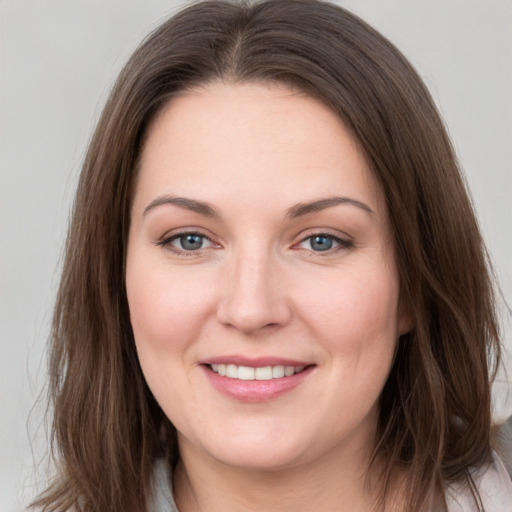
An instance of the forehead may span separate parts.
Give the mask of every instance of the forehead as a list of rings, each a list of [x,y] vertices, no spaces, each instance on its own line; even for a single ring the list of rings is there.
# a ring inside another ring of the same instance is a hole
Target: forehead
[[[247,204],[251,201],[294,203],[330,196],[334,193],[354,195],[372,203],[374,210],[380,210],[383,206],[382,194],[357,142],[340,120],[330,109],[318,100],[283,85],[254,83],[234,84],[218,82],[184,92],[170,100],[158,114],[150,126],[142,153],[136,194],[150,201],[151,195],[167,193],[188,195],[200,193],[202,199],[215,203],[236,196]]]

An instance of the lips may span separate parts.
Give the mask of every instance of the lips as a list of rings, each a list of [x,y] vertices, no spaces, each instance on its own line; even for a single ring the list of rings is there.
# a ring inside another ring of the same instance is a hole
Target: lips
[[[216,390],[231,399],[242,402],[252,403],[263,402],[275,399],[299,386],[312,372],[315,365],[307,362],[275,358],[267,358],[249,359],[241,357],[224,357],[207,360],[201,364],[210,382]]]

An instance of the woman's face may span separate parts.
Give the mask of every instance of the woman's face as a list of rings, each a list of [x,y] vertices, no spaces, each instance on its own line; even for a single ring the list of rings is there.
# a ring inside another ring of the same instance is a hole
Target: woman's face
[[[132,326],[142,369],[155,398],[178,431],[180,449],[238,467],[264,469],[289,467],[371,447],[377,419],[378,399],[389,372],[398,337],[407,329],[408,320],[399,308],[399,281],[384,198],[355,140],[333,112],[314,99],[282,86],[255,84],[235,85],[216,83],[184,93],[170,101],[151,125],[143,153],[133,204],[127,260],[126,283]]]

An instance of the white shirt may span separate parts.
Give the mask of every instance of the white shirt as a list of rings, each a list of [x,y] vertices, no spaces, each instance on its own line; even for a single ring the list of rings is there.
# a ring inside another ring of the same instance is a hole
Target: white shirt
[[[481,497],[485,512],[512,512],[512,481],[502,462],[497,455],[493,452],[493,460],[487,468],[476,470],[471,472],[473,479]],[[179,512],[174,499],[172,491],[171,479],[165,460],[160,460],[155,464],[154,481],[154,492],[148,512]],[[476,505],[471,492],[467,487],[461,484],[450,486],[447,492],[446,497],[449,512],[481,512],[480,508]]]
[[[502,462],[495,452],[493,455],[493,459],[489,467],[471,472],[472,477],[479,492],[485,512],[512,512],[512,481]],[[476,505],[471,492],[467,487],[460,484],[450,486],[446,494],[446,498],[448,507],[448,512],[480,512],[481,509]]]

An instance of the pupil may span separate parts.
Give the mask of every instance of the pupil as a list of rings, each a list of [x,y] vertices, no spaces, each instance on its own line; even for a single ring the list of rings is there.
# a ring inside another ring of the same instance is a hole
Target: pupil
[[[324,236],[316,236],[312,238],[311,243],[312,249],[316,251],[325,251],[331,249],[333,242],[331,238]]]
[[[183,249],[188,250],[200,249],[202,245],[202,236],[198,235],[191,234],[189,235],[185,235],[180,237],[180,241],[183,248]]]

